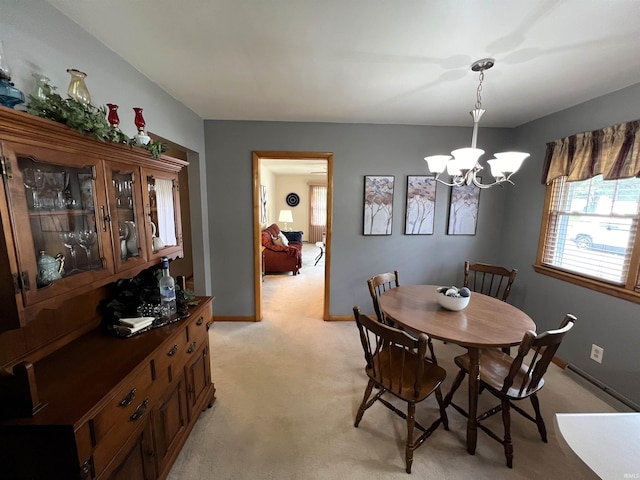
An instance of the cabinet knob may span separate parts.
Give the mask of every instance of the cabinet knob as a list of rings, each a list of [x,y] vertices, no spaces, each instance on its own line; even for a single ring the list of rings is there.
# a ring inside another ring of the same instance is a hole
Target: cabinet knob
[[[196,321],[196,325],[199,326],[203,324],[203,317],[201,317]]]

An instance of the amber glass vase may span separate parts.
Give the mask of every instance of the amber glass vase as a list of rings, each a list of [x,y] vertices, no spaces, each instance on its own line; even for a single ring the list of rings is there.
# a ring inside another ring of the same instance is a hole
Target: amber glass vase
[[[80,71],[75,69],[67,69],[67,71],[71,76],[71,78],[67,93],[68,93],[69,97],[85,105],[91,104],[91,96],[85,82],[86,73]]]

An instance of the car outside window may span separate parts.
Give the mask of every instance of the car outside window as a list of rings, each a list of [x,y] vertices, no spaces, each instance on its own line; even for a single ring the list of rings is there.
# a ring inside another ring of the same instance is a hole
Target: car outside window
[[[546,208],[543,219],[536,267],[537,271],[602,291],[625,297],[636,297],[640,303],[638,280],[638,254],[633,255],[637,249],[640,254],[640,247],[636,246],[640,197],[640,179],[636,178],[604,181],[600,175],[584,181],[567,182],[565,177],[558,178],[548,186]],[[632,292],[628,294],[620,290]]]

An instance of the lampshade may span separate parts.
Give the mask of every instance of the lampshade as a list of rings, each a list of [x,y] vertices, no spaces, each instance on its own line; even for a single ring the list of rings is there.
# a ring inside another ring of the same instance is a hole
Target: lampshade
[[[278,221],[281,222],[293,222],[292,211],[290,210],[280,210],[279,215]]]

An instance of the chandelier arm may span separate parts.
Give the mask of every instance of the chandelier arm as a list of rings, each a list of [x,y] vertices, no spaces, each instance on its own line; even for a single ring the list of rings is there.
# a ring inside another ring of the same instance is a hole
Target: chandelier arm
[[[455,182],[455,178],[460,178],[458,177],[451,177],[454,179],[454,183],[448,183],[440,178],[440,175],[442,174],[437,174],[435,178],[436,181],[440,183],[449,187],[455,187],[463,185],[465,183],[457,183]]]
[[[513,181],[512,181],[508,178],[497,179],[495,182],[488,184],[484,184],[480,183],[477,179],[478,178],[474,176],[472,181],[473,185],[474,185],[481,189],[488,188],[505,183],[510,183],[511,185],[515,185]]]

